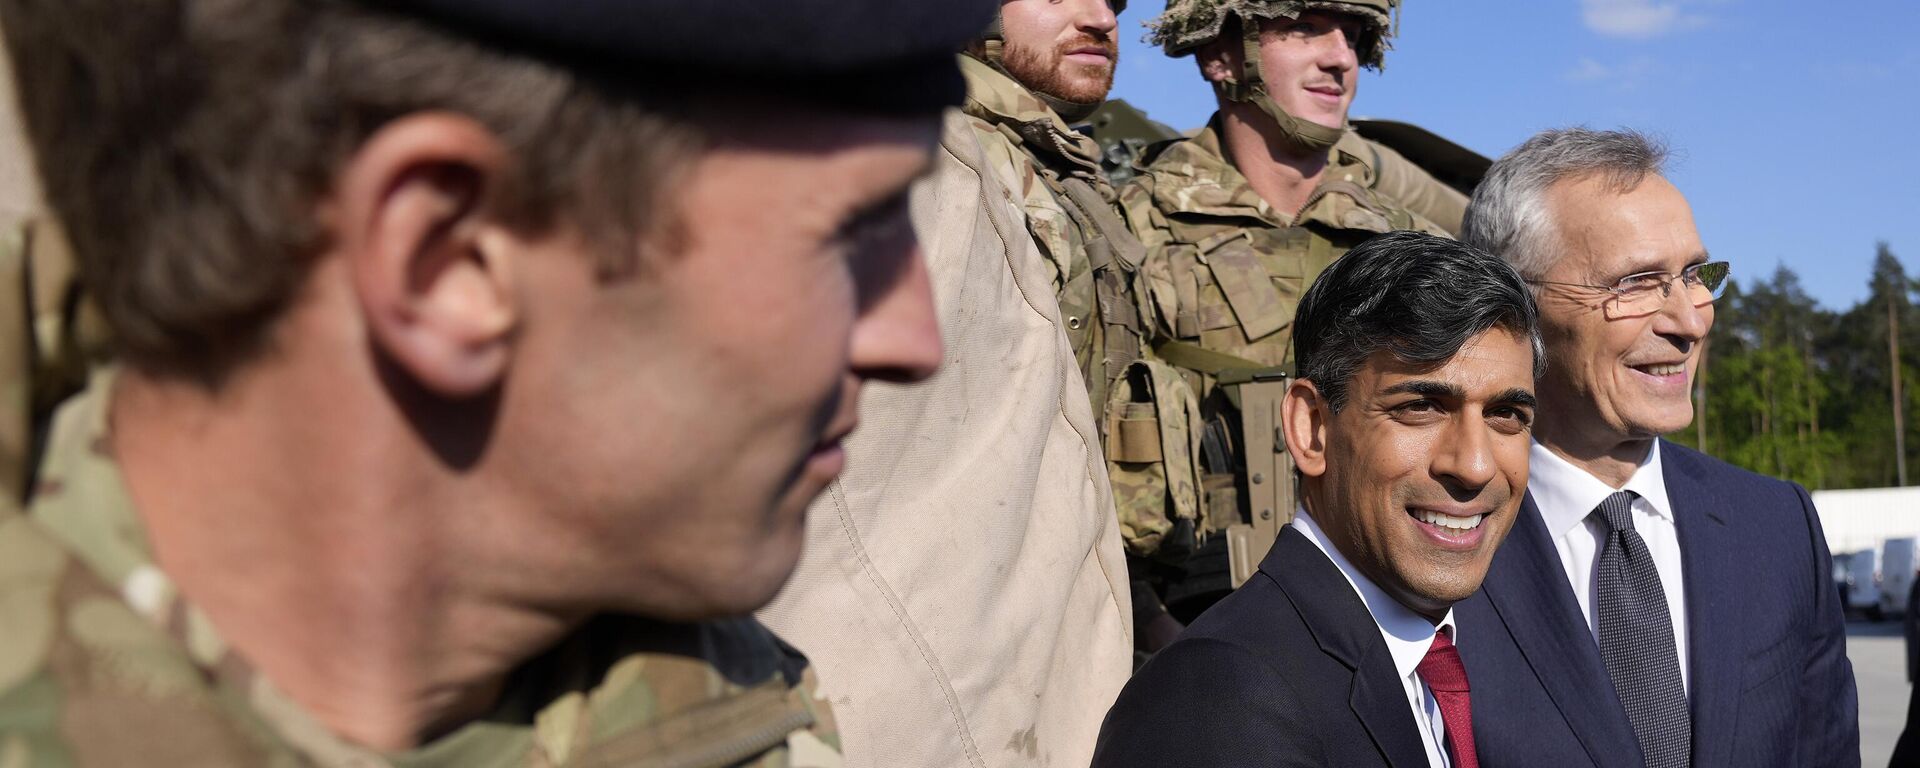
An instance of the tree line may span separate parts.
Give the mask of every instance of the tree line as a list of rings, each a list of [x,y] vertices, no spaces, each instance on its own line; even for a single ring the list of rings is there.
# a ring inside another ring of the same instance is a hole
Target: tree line
[[[1914,304],[1920,281],[1910,277],[1887,243],[1878,243],[1867,298],[1843,312],[1825,309],[1806,293],[1797,274],[1782,264],[1766,279],[1734,280],[1715,304],[1715,319],[1694,386],[1695,423],[1671,438],[1750,470],[1795,481],[1815,490],[1898,486],[1907,484],[1909,446],[1920,445],[1920,426],[1911,415],[1920,413],[1920,315]]]

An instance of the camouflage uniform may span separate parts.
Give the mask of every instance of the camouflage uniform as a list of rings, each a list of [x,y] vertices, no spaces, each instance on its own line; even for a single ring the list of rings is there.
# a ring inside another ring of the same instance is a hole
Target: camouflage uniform
[[[1100,169],[1101,149],[1096,141],[1072,129],[1045,103],[1009,75],[978,59],[964,55],[961,68],[969,86],[965,107],[988,162],[1025,215],[1027,229],[1046,257],[1066,328],[1095,408],[1123,536],[1129,555],[1154,553],[1169,533],[1190,535],[1200,518],[1196,432],[1190,426],[1199,419],[1198,401],[1177,372],[1147,352],[1134,281],[1145,251],[1115,211],[1116,193]]]
[[[86,392],[60,409],[38,487],[26,515],[0,512],[0,766],[629,766],[839,766],[838,738],[824,703],[813,698],[803,658],[750,618],[674,626],[632,617],[605,616],[592,620],[550,651],[516,671],[492,714],[404,754],[377,754],[334,737],[227,649],[209,621],[179,597],[154,561],[107,444],[106,409],[113,375],[110,369],[97,374]]]
[[[1296,216],[1274,210],[1223,155],[1217,116],[1192,138],[1158,144],[1145,153],[1139,173],[1121,193],[1123,213],[1148,250],[1138,278],[1148,326],[1157,336],[1154,353],[1178,368],[1200,400],[1200,442],[1206,510],[1202,554],[1155,578],[1166,579],[1168,605],[1189,598],[1216,597],[1250,573],[1293,508],[1290,466],[1274,429],[1279,423],[1277,405],[1291,361],[1291,325],[1298,300],[1316,276],[1349,248],[1376,234],[1405,228],[1447,236],[1446,231],[1375,193],[1373,171],[1357,157],[1334,147],[1322,181]],[[1232,550],[1231,570],[1219,560]]]

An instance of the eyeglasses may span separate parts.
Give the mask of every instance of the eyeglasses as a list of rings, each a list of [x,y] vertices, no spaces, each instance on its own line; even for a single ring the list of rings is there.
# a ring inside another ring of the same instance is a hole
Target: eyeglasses
[[[1660,271],[1643,272],[1625,276],[1611,286],[1539,280],[1527,280],[1534,284],[1583,288],[1611,293],[1604,306],[1609,320],[1649,315],[1660,311],[1670,296],[1676,280],[1684,285],[1687,297],[1695,307],[1706,306],[1723,295],[1730,272],[1729,262],[1718,261],[1691,265],[1676,276]]]

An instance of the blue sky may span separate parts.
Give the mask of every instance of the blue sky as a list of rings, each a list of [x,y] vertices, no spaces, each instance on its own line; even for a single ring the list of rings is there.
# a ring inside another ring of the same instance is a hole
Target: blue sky
[[[1920,275],[1920,0],[1859,0],[1845,4],[1744,0],[1408,0],[1384,73],[1363,73],[1353,114],[1413,121],[1489,156],[1497,156],[1540,129],[1574,124],[1633,127],[1665,138],[1677,152],[1671,178],[1689,197],[1710,252],[1733,263],[1736,278],[1766,277],[1781,263],[1798,272],[1810,293],[1829,309],[1845,309],[1863,297],[1876,240],[1887,240],[1911,274]],[[1114,93],[1178,129],[1195,128],[1213,111],[1212,97],[1190,58],[1172,59],[1140,41],[1142,23],[1164,7],[1160,0],[1135,0],[1120,20],[1123,51]]]

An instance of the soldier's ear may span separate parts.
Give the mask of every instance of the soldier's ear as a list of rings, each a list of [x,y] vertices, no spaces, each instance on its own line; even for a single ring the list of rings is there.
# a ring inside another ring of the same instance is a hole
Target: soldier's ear
[[[1321,394],[1313,382],[1297,378],[1290,381],[1282,406],[1282,430],[1288,451],[1301,474],[1308,477],[1318,477],[1326,472],[1326,431],[1331,412]]]
[[[495,387],[505,375],[517,313],[512,255],[515,241],[497,220],[496,200],[510,173],[510,155],[496,136],[469,117],[448,113],[420,113],[395,120],[371,136],[341,168],[327,211],[337,251],[342,254],[367,327],[380,352],[432,392],[449,397],[473,396]]]
[[[1195,60],[1204,79],[1210,82],[1220,82],[1236,80],[1241,69],[1240,60],[1242,56],[1240,37],[1236,34],[1230,37],[1224,34],[1203,44],[1195,50]]]

